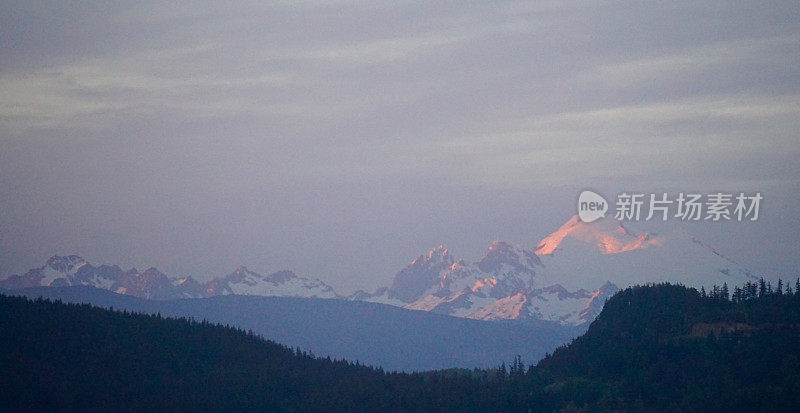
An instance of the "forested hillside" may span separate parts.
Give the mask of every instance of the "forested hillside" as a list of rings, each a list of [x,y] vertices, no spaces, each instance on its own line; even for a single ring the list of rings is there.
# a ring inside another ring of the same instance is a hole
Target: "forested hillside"
[[[375,411],[421,409],[488,410],[502,396],[492,386],[485,386],[493,372],[481,370],[469,375],[450,372],[419,374],[389,373],[345,361],[323,359],[264,340],[250,333],[233,328],[188,320],[107,310],[86,305],[0,296],[0,406],[5,410],[67,410],[184,411],[235,409],[282,411],[312,410],[317,411]]]
[[[670,284],[629,288],[618,293],[607,302],[603,311],[584,335],[540,362],[530,376],[530,386],[540,390],[557,404],[570,403],[604,409],[655,408],[660,409],[729,411],[734,410],[783,411],[800,406],[800,295],[787,292],[781,283],[776,290],[762,280],[759,284],[749,283],[741,289],[736,287],[730,299],[727,285],[713,290],[710,294]]]
[[[657,410],[712,410],[788,411],[800,408],[800,295],[764,283],[735,288],[731,300],[726,286],[706,293],[670,284],[628,288],[612,297],[586,334],[528,369],[519,359],[493,370],[448,370],[411,374],[392,373],[343,361],[323,359],[270,342],[243,330],[190,320],[106,310],[85,305],[0,296],[0,405],[6,409],[176,410],[265,409],[276,411],[394,411],[425,410],[464,411]]]

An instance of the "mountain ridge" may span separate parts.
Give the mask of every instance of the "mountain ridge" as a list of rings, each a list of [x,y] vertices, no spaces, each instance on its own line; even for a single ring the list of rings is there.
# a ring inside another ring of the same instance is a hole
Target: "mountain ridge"
[[[581,222],[576,214],[529,250],[501,240],[491,242],[483,256],[475,262],[456,257],[445,245],[439,245],[420,255],[395,275],[390,285],[368,292],[360,290],[346,296],[338,294],[332,287],[318,279],[301,277],[288,269],[262,275],[241,265],[229,274],[201,282],[191,277],[170,277],[153,267],[141,272],[135,269],[124,271],[117,265],[93,265],[77,255],[53,256],[41,267],[0,280],[0,288],[87,285],[147,299],[201,298],[232,294],[289,297],[312,297],[374,302],[416,310],[483,320],[545,320],[574,325],[590,322],[599,312],[604,301],[618,290],[635,284],[670,281],[695,287],[742,283],[756,278],[737,263],[684,231],[665,234],[648,233],[636,234],[619,221],[608,218],[589,223]]]
[[[0,281],[0,288],[15,289],[44,286],[51,287],[78,286],[90,286],[140,298],[162,300],[184,298],[204,298],[218,295],[239,294],[270,296],[288,296],[330,298],[340,297],[330,286],[319,280],[301,277],[286,269],[265,275],[248,270],[245,266],[241,266],[226,276],[215,278],[205,282],[199,282],[191,276],[183,277],[169,277],[153,266],[140,273],[135,267],[125,272],[117,265],[93,265],[77,255],[61,256],[56,255],[47,260],[44,266],[32,269],[22,275],[13,275]]]
[[[523,320],[543,319],[575,325],[589,322],[598,314],[604,301],[618,290],[639,283],[670,281],[697,287],[727,284],[738,284],[755,279],[749,271],[687,233],[656,234],[647,232],[637,235],[616,219],[606,218],[590,223],[583,222],[575,215],[531,249],[520,248],[504,241],[497,240],[492,242],[481,259],[475,262],[455,258],[441,245],[420,256],[396,275],[391,286],[371,293],[359,291],[347,298],[403,306],[412,309],[486,320],[512,319]]]
[[[266,338],[290,347],[312,352],[323,357],[342,358],[390,370],[419,371],[455,367],[466,368],[495,366],[520,354],[530,360],[537,360],[584,331],[584,327],[569,327],[546,321],[524,324],[515,322],[499,323],[467,319],[432,313],[419,312],[382,304],[335,299],[222,295],[206,298],[187,298],[167,300],[149,300],[87,286],[66,287],[36,287],[17,290],[0,290],[0,294],[59,300],[70,303],[86,303],[101,307],[133,312],[208,321],[252,331]]]

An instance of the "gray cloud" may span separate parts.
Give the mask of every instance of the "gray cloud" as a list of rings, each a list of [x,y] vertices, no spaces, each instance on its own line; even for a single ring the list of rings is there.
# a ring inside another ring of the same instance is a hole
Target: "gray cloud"
[[[573,198],[581,188],[661,190],[763,190],[772,204],[760,222],[744,229],[721,226],[696,229],[725,251],[767,274],[798,270],[800,258],[786,243],[797,245],[798,220],[783,212],[797,203],[800,114],[800,6],[795,2],[486,2],[331,2],[216,3],[122,2],[6,2],[0,12],[0,198],[0,273],[21,272],[55,253],[77,252],[92,260],[141,266],[154,264],[169,272],[209,277],[242,263],[263,271],[287,267],[324,279],[343,290],[384,283],[398,267],[427,247],[443,242],[462,255],[479,255],[490,239],[505,238],[530,246],[569,217]],[[754,241],[729,243],[730,233]]]

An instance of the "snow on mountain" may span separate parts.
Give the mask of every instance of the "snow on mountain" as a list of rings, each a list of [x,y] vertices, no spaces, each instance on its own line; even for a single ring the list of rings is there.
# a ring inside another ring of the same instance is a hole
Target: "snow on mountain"
[[[38,286],[61,286],[72,285],[85,277],[76,277],[76,274],[88,265],[81,257],[74,255],[70,256],[56,256],[52,257],[41,267],[32,269],[22,276],[18,275],[14,275],[5,279],[0,281],[0,285],[9,288],[22,288]]]
[[[388,287],[382,287],[371,293],[361,290],[355,292],[349,296],[344,298],[350,301],[362,301],[397,306],[402,307],[408,304],[407,303],[395,297]]]
[[[513,319],[527,320],[541,319],[579,325],[593,312],[586,310],[591,299],[599,293],[585,291],[569,292],[558,286],[543,287],[539,282],[539,274],[544,268],[540,258],[531,251],[522,249],[504,241],[493,241],[480,261],[469,263],[462,259],[456,261],[442,245],[421,256],[396,275],[392,287],[382,289],[371,295],[362,292],[356,299],[386,303],[399,304],[408,309],[433,312],[455,316],[486,320]],[[396,287],[401,286],[404,290],[398,294]]]
[[[585,288],[589,290],[599,289],[607,281],[623,288],[628,285],[668,281],[694,287],[721,285],[726,282],[730,285],[740,285],[755,278],[742,266],[695,239],[684,231],[678,230],[663,234],[635,234],[615,220],[606,218],[590,223],[580,222],[576,216],[555,232],[541,241],[535,250],[546,270],[541,273],[541,284],[560,284],[569,289]]]
[[[3,280],[1,285],[7,286],[10,288],[21,288],[37,286],[58,286],[62,284],[68,285],[68,278],[74,278],[75,274],[87,264],[81,257],[74,255],[69,256],[55,256],[49,259],[44,266],[30,270],[23,276],[15,275]]]
[[[444,247],[440,246],[419,257],[396,275],[391,287],[382,289],[373,294],[361,292],[350,298],[396,305],[411,309],[485,320],[513,319],[522,320],[541,319],[575,325],[591,321],[601,310],[605,300],[621,288],[636,284],[669,281],[696,287],[727,284],[740,285],[755,278],[737,263],[681,231],[663,235],[644,233],[638,236],[616,220],[608,218],[585,224],[575,215],[558,229],[543,239],[531,250],[522,249],[501,241],[492,242],[482,260],[472,263],[454,259]]]
[[[755,278],[740,265],[682,231],[677,230],[666,234],[634,233],[616,220],[608,218],[586,223],[574,216],[530,250],[501,241],[492,242],[483,257],[475,262],[456,259],[448,249],[440,245],[421,255],[396,274],[391,285],[370,293],[359,291],[347,297],[341,297],[329,286],[321,281],[298,276],[290,271],[280,271],[264,276],[242,266],[225,276],[201,283],[191,277],[171,278],[154,268],[140,273],[135,269],[124,271],[117,266],[93,266],[78,256],[53,257],[42,267],[0,281],[0,288],[14,289],[27,287],[84,285],[149,299],[193,298],[233,295],[334,298],[387,304],[410,309],[483,320],[547,320],[573,325],[589,322],[599,313],[606,299],[619,289],[636,284],[667,281],[694,287],[718,285],[740,285]]]
[[[600,253],[611,254],[648,248],[648,247],[660,245],[661,241],[659,238],[653,238],[646,234],[637,236],[624,227],[619,220],[607,218],[588,223],[581,221],[576,214],[557,230],[540,241],[533,253],[539,255],[552,255],[565,239],[571,238],[595,246]]]
[[[127,273],[118,279],[116,284],[112,285],[114,291],[124,294],[133,295],[141,298],[150,299],[166,299],[181,298],[174,283],[166,275],[155,268],[151,267],[140,274],[132,273]],[[102,286],[94,285],[95,287],[102,288]]]
[[[205,291],[206,296],[224,295],[228,294],[270,296],[297,297],[339,298],[330,286],[318,280],[299,277],[291,271],[281,271],[265,276],[256,273],[249,270],[245,266],[241,266],[224,278],[214,280],[209,283]]]
[[[395,277],[390,289],[393,293],[393,297],[406,302],[420,296],[426,291],[435,287],[440,282],[443,273],[449,269],[454,263],[453,258],[449,251],[441,245],[430,250],[427,255],[421,255]]]
[[[253,272],[244,267],[240,267],[229,275],[200,283],[191,277],[171,278],[154,267],[140,273],[136,268],[125,272],[117,266],[102,265],[97,267],[93,266],[80,257],[72,255],[67,257],[53,256],[43,267],[32,269],[23,275],[15,275],[0,281],[0,288],[16,289],[43,286],[60,287],[81,285],[94,287],[141,298],[162,300],[181,298],[197,298],[231,294],[271,296],[333,298],[339,297],[331,287],[319,280],[300,277],[290,271],[281,271],[265,276]]]
[[[606,300],[615,294],[620,289],[615,285],[607,282],[592,294],[587,305],[579,315],[579,319],[584,320],[593,320],[602,310]]]
[[[470,288],[474,292],[483,292],[495,298],[505,297],[517,291],[532,289],[536,283],[536,275],[541,266],[541,262],[537,256],[531,252],[516,247],[506,242],[494,241],[489,247],[483,258],[475,265],[484,274],[490,274],[490,277],[483,277],[475,281]]]

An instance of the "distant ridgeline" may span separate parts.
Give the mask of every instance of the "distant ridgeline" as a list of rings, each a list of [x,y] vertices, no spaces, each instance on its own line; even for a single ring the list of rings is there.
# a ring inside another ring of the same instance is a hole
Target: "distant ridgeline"
[[[788,289],[780,282],[775,288],[764,281],[734,288],[730,299],[727,285],[707,293],[677,285],[663,284],[628,288],[613,295],[585,334],[528,369],[518,358],[509,367],[481,370],[444,370],[415,374],[392,373],[344,361],[322,359],[272,343],[242,330],[189,320],[106,310],[85,305],[0,296],[0,409],[97,410],[202,410],[237,409],[339,411],[431,410],[448,411],[496,411],[623,410],[799,411],[800,400],[800,281]]]

